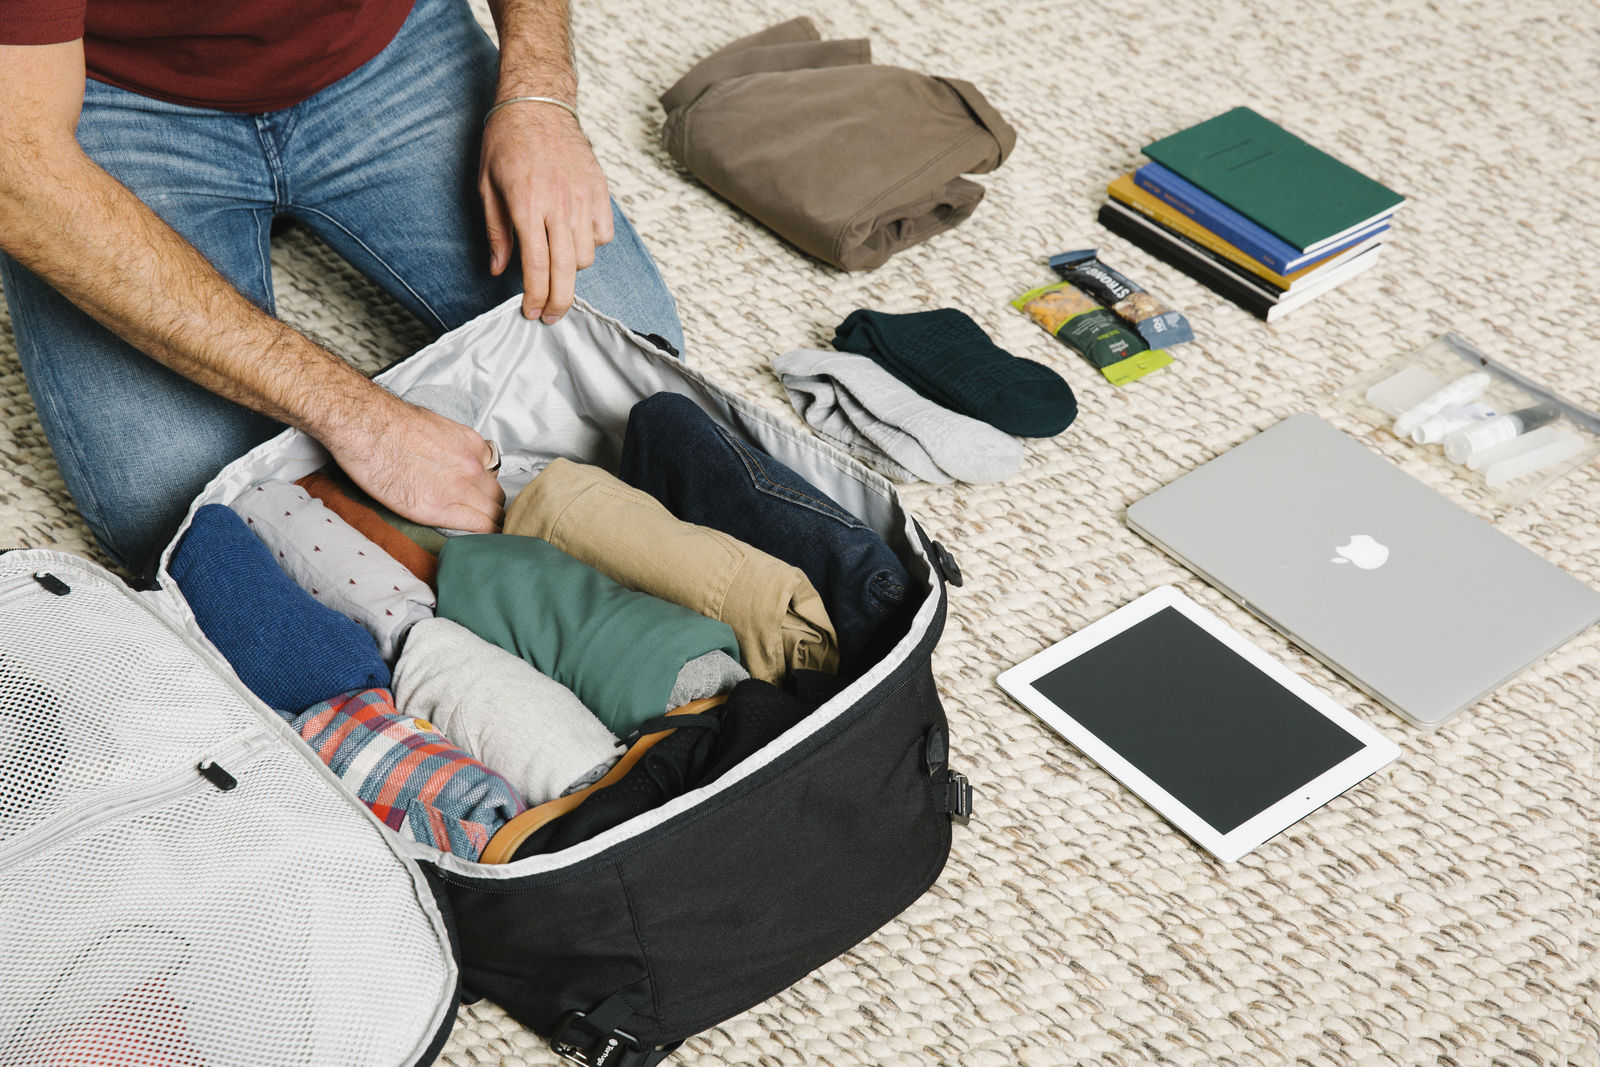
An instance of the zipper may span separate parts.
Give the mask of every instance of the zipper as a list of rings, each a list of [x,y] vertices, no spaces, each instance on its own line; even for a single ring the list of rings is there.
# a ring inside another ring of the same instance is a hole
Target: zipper
[[[214,754],[151,784],[123,790],[111,796],[82,802],[25,831],[9,844],[0,848],[0,869],[18,866],[42,852],[81,836],[106,823],[205,788],[226,791],[204,768],[231,767],[235,772],[251,763],[261,751],[273,746],[275,739],[265,730],[254,729],[228,743]]]

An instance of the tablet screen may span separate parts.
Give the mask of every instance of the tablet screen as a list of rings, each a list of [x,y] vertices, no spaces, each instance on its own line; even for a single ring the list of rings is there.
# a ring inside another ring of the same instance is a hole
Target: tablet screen
[[[1172,607],[1167,607],[1032,680],[1034,688],[1223,835],[1361,750],[1363,743]]]

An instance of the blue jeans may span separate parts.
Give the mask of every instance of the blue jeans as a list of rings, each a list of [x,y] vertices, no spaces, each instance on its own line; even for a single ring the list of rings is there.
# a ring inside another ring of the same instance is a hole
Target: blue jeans
[[[801,569],[822,598],[837,635],[845,673],[869,665],[903,635],[916,601],[914,584],[905,566],[877,533],[791,469],[719,426],[688,397],[663,391],[634,405],[625,431],[619,473],[621,480],[650,494],[681,520],[714,528]]]
[[[300,221],[436,332],[448,331],[522,290],[516,262],[498,279],[488,275],[489,251],[476,183],[481,120],[495,93],[498,55],[462,0],[420,0],[387,49],[337,83],[292,108],[261,114],[240,114],[174,105],[88,80],[77,137],[85,152],[200,250],[240,292],[269,313],[274,311],[268,235],[275,216]],[[16,262],[0,254],[0,277],[11,312],[24,374],[66,485],[92,532],[113,558],[132,571],[149,571],[197,492],[222,467],[283,427],[204,390],[129,347]],[[636,232],[613,203],[615,237],[577,277],[577,295],[643,334],[655,334],[682,351],[682,332],[673,300]]]

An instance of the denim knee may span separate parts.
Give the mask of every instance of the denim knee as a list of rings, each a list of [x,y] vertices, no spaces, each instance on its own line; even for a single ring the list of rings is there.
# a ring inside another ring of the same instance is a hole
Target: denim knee
[[[821,595],[835,629],[844,660],[863,666],[866,659],[883,652],[901,635],[914,601],[913,582],[905,566],[876,532],[785,465],[717,425],[692,400],[674,393],[659,393],[633,406],[625,434],[619,477],[650,494],[682,520],[717,529],[800,568]]]

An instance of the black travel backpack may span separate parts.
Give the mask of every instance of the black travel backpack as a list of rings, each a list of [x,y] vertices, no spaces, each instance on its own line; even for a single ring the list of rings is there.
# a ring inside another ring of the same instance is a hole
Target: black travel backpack
[[[205,638],[163,567],[158,588],[134,593],[102,568],[67,554],[38,550],[0,554],[0,737],[0,768],[9,798],[0,802],[0,960],[0,1063],[50,1063],[82,1047],[123,1047],[130,1062],[285,1063],[428,1063],[448,1039],[459,998],[488,997],[575,1062],[630,1067],[660,1063],[685,1039],[760,1003],[867,937],[919,898],[944,868],[954,820],[965,821],[973,794],[949,763],[949,736],[929,663],[946,615],[945,583],[961,581],[949,554],[926,538],[888,482],[815,437],[728,393],[640,337],[580,304],[555,327],[524,320],[514,300],[449,334],[378,379],[401,396],[454,391],[478,411],[474,427],[500,444],[508,494],[524,485],[536,463],[557,454],[615,469],[630,407],[663,389],[688,395],[721,425],[786,464],[879,532],[904,562],[921,592],[907,631],[888,653],[775,740],[713,780],[574,846],[500,865],[474,863],[401,838],[382,826],[276,714],[251,695]],[[223,470],[194,504],[224,503],[261,478],[299,479],[330,460],[305,434],[289,430]]]

